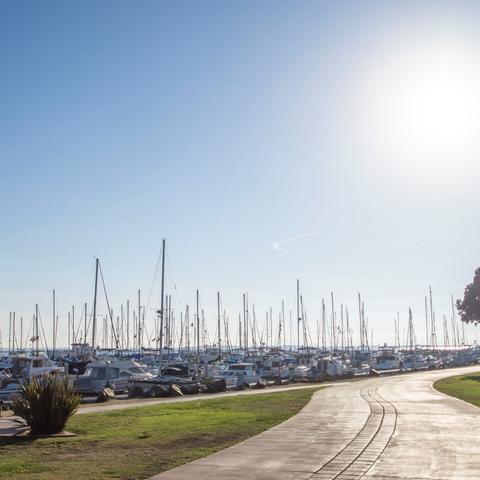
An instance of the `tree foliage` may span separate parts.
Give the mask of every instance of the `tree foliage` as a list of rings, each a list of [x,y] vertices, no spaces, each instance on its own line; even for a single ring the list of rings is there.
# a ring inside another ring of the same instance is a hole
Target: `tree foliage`
[[[476,269],[473,282],[466,286],[463,300],[457,300],[456,305],[462,321],[466,323],[471,323],[476,324],[480,323],[480,268]]]
[[[15,398],[13,402],[13,410],[15,414],[23,418],[31,429],[31,434],[49,435],[59,433],[62,431],[67,421],[76,411],[80,402],[80,397],[74,393],[68,378],[59,378],[56,374],[39,378],[35,378],[23,385],[21,395]]]

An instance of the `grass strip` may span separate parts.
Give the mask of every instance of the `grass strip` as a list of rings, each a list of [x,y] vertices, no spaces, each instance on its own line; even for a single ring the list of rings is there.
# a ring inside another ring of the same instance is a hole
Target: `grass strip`
[[[440,392],[468,402],[480,408],[480,372],[471,374],[454,376],[442,379],[434,383],[434,388]]]
[[[61,479],[76,480],[103,480],[108,479],[139,480],[205,456],[251,437],[284,421],[300,411],[308,402],[317,389],[302,389],[290,391],[179,403],[163,404],[91,414],[76,415],[68,423],[67,430],[78,434],[78,437],[7,441],[0,443],[0,479],[45,480]]]

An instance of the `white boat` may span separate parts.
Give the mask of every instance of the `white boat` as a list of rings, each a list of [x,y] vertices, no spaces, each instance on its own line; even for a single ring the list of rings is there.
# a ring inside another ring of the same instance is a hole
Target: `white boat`
[[[327,356],[322,358],[317,361],[317,370],[324,378],[329,379],[336,379],[341,378],[346,375],[346,366],[344,362],[340,358],[336,357]]]
[[[289,368],[289,374],[291,381],[296,382],[308,381],[310,374],[310,367],[309,367],[305,365],[291,365],[287,368]]]
[[[50,374],[58,374],[63,370],[56,365],[45,355],[38,355],[30,356],[22,354],[23,355],[13,355],[9,357],[9,362],[10,368],[3,370],[3,374],[0,380],[0,400],[7,401],[11,400],[20,393],[21,388],[25,381],[30,381],[34,378],[38,378]]]
[[[258,369],[259,373],[263,379],[268,380],[273,380],[286,381],[290,379],[290,370],[288,366],[284,360],[282,356],[268,356],[262,360],[262,365]]]
[[[395,373],[400,371],[401,363],[400,356],[395,347],[390,347],[385,344],[383,347],[380,347],[373,358],[372,365],[372,372],[377,374],[384,373]]]
[[[420,353],[416,353],[412,352],[413,353],[406,353],[401,363],[402,369],[406,371],[410,371],[425,370],[429,368],[429,365],[426,357]]]
[[[100,360],[88,363],[85,372],[85,373],[74,378],[73,386],[76,393],[97,395],[109,386],[115,393],[119,393],[127,391],[130,382],[134,379],[148,379],[153,377],[153,375],[145,371],[141,365],[132,360]]]
[[[257,372],[253,363],[237,363],[228,365],[227,369],[219,372],[212,378],[225,380],[226,387],[227,389],[248,387],[257,385],[262,381],[262,377]]]
[[[183,394],[199,393],[201,386],[200,381],[194,378],[194,372],[186,362],[176,363],[164,366],[160,374],[153,375],[149,378],[137,378],[133,379],[129,382],[128,389],[130,394],[138,396],[160,396],[171,393],[171,387],[174,385]]]
[[[363,363],[355,367],[352,367],[353,376],[356,377],[362,377],[369,376],[371,373],[371,367],[368,363]]]

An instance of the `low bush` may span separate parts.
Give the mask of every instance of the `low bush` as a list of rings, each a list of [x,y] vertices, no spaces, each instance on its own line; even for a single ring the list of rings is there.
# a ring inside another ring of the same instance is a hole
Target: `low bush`
[[[12,408],[15,414],[23,418],[31,429],[30,434],[35,435],[48,435],[62,432],[68,420],[76,411],[80,402],[80,397],[75,394],[68,378],[61,378],[55,375],[34,378],[33,380],[24,384],[20,395],[14,399]]]

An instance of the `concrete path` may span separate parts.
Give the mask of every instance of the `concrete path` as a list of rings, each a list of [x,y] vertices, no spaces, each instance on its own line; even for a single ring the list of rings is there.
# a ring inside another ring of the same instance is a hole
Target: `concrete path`
[[[363,478],[377,480],[478,480],[480,476],[480,409],[437,392],[431,387],[434,381],[444,377],[478,371],[479,366],[452,370],[434,371],[391,377],[370,379],[360,382],[344,383],[316,393],[309,404],[295,417],[253,438],[204,458],[153,477],[156,480],[222,480],[226,479],[277,480],[351,480]]]

